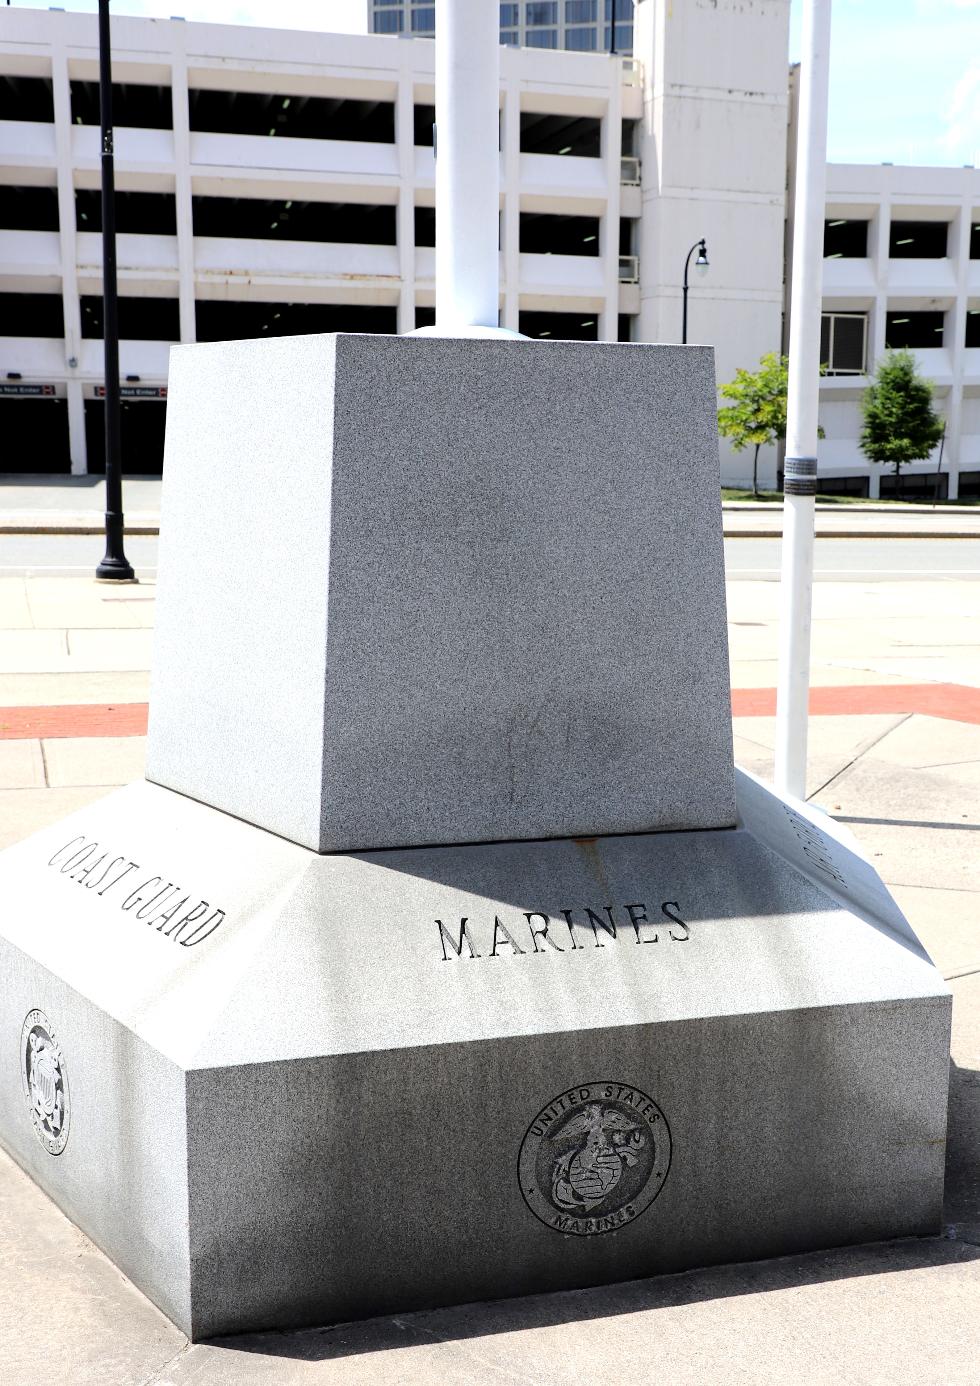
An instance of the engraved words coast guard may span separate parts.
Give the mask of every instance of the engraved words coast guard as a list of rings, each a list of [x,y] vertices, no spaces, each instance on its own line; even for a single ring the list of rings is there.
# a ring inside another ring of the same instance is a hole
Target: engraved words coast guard
[[[141,922],[172,942],[184,947],[196,945],[212,935],[226,917],[224,910],[212,907],[208,901],[183,890],[181,886],[158,875],[145,876],[139,863],[100,847],[99,843],[80,834],[55,852],[47,864],[67,879],[103,898],[112,893],[112,902]]]
[[[679,902],[665,900],[656,908],[639,901],[615,906],[562,908],[556,911],[523,911],[506,919],[497,914],[491,920],[477,921],[463,916],[457,925],[435,919],[443,960],[466,956],[471,959],[519,956],[529,954],[576,952],[590,947],[603,948],[611,941],[624,940],[635,944],[682,943],[690,941],[691,929],[681,916]]]
[[[635,1087],[610,1081],[581,1084],[562,1093],[539,1112],[523,1137],[518,1164],[521,1192],[528,1207],[545,1225],[565,1234],[588,1236],[613,1231],[630,1223],[649,1207],[662,1189],[669,1171],[672,1151],[670,1131],[664,1114],[652,1099]]]

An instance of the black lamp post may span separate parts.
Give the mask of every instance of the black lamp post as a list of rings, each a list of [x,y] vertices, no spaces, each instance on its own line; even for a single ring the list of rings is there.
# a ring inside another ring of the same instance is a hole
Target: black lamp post
[[[106,546],[105,555],[96,570],[96,579],[106,581],[135,581],[135,573],[125,557],[120,448],[120,403],[114,189],[114,170],[109,0],[99,0],[102,246],[103,250],[103,314],[105,381],[105,465],[106,504],[105,517]]]
[[[697,249],[698,256],[695,262],[695,268],[702,277],[709,267],[705,240],[702,238],[693,245],[687,254],[685,262],[683,278],[683,305],[682,328],[682,343],[687,344],[688,298],[688,274],[691,257]]]

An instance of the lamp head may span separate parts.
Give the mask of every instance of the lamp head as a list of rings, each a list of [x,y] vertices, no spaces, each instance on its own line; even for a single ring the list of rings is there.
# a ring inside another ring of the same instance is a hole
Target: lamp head
[[[703,277],[706,274],[709,267],[709,261],[707,257],[707,253],[705,240],[703,238],[698,245],[698,255],[695,264],[695,268],[699,275]]]

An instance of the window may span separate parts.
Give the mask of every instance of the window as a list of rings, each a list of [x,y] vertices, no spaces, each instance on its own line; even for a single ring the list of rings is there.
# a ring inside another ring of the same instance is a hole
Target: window
[[[434,307],[420,306],[417,305],[415,309],[415,328],[434,326],[435,322],[435,311]]]
[[[980,223],[975,223],[971,225],[969,256],[971,260],[980,259]]]
[[[558,116],[521,112],[520,148],[522,153],[534,153],[598,158],[600,153],[600,120],[589,117]]]
[[[413,33],[431,35],[435,33],[435,7],[424,7],[413,9],[411,17],[411,28]]]
[[[615,50],[620,53],[627,53],[632,51],[633,39],[633,25],[629,23],[621,23],[617,22],[615,26]],[[604,48],[610,52],[613,46],[612,39],[612,25],[606,25],[604,31]]]
[[[393,143],[395,138],[393,102],[311,97],[292,94],[215,91],[195,88],[190,91],[190,127],[193,131],[365,142]]]
[[[57,190],[52,187],[45,187],[0,185],[0,229],[44,231],[58,231],[59,225]]]
[[[597,42],[597,33],[595,27],[591,28],[568,28],[565,32],[565,48],[571,51],[595,51]]]
[[[520,250],[524,253],[576,255],[594,257],[599,255],[599,218],[533,213],[520,213]]]
[[[212,300],[198,300],[196,304],[197,337],[199,341],[216,341],[271,336],[343,331],[350,332],[376,332],[394,334],[397,329],[397,310],[393,307],[372,307],[353,305],[289,303]]]
[[[176,235],[175,198],[173,194],[157,193],[122,192],[117,190],[115,194],[116,229],[120,233]],[[101,193],[99,189],[77,189],[75,193],[76,227],[78,231],[102,232]]]
[[[584,313],[540,312],[522,312],[519,316],[519,329],[522,334],[530,338],[561,340],[597,340],[598,332],[597,316]]]
[[[626,256],[635,255],[637,250],[636,233],[637,220],[635,218],[621,217],[619,229],[619,256]]]
[[[618,314],[618,340],[621,342],[630,342],[634,339],[633,335],[634,331],[634,324],[636,320],[636,315],[626,314]]]
[[[967,309],[964,345],[969,348],[980,348],[980,308]]]
[[[886,349],[898,349],[902,348],[923,349],[943,346],[944,313],[940,311],[899,311],[886,313]]]
[[[401,10],[388,12],[384,11],[374,14],[374,33],[379,34],[397,34],[403,31],[404,16]]]
[[[816,488],[818,494],[837,496],[851,496],[867,498],[869,495],[870,483],[869,476],[818,476]]]
[[[557,48],[557,30],[549,29],[532,29],[527,31],[525,40],[526,46],[531,48],[552,49]]]
[[[194,235],[233,238],[392,245],[396,244],[396,208],[393,204],[381,205],[292,200],[195,196],[193,200]]]
[[[436,228],[435,207],[416,206],[414,210],[414,223],[415,243],[416,247],[435,247]]]
[[[890,228],[889,247],[889,256],[896,259],[915,258],[944,258],[947,254],[947,241],[948,223],[942,222],[892,221]]]
[[[866,370],[867,314],[825,313],[821,318],[820,362],[827,367],[827,375],[863,374]]]
[[[868,221],[864,220],[855,220],[839,218],[824,221],[824,237],[823,252],[824,258],[867,258]]]
[[[0,337],[30,337],[63,338],[64,334],[62,294],[58,293],[14,293],[0,293]]]
[[[542,3],[529,0],[526,6],[525,23],[527,27],[555,25],[558,21],[558,5],[557,0],[546,0]]]
[[[959,472],[958,496],[962,499],[980,499],[980,470],[968,470]]]
[[[414,127],[413,136],[414,145],[420,147],[433,147],[433,128],[435,121],[435,107],[431,105],[415,105],[413,123]]]
[[[118,301],[119,339],[179,342],[180,337],[178,298],[149,297],[120,295]],[[82,332],[83,339],[100,339],[103,335],[103,300],[101,296],[83,295],[80,300]]]
[[[937,477],[935,467],[926,472],[913,473],[903,470],[897,480],[893,472],[886,472],[882,474],[879,485],[879,493],[881,497],[892,497],[908,500],[922,500],[945,499],[948,493],[948,475],[944,472]]]
[[[16,77],[4,74],[0,76],[0,120],[43,122],[49,123],[54,121],[52,82],[49,78]]]
[[[597,0],[565,0],[565,9],[564,16],[566,25],[573,24],[594,23],[597,19]]]
[[[634,156],[638,154],[640,121],[625,118],[622,122],[621,149],[621,154],[625,156]]]
[[[499,43],[504,46],[520,46],[519,37],[519,32],[515,30],[500,30]]]
[[[502,3],[499,7],[499,23],[502,28],[510,28],[517,27],[520,22],[520,5],[517,3]]]
[[[168,86],[112,82],[113,123],[115,127],[172,129],[171,91]],[[70,82],[72,123],[82,125],[101,125],[99,86],[97,81],[75,81]]]

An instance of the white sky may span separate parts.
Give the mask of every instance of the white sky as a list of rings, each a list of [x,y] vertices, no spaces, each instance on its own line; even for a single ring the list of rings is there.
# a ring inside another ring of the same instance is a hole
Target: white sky
[[[828,156],[834,162],[946,164],[980,164],[980,0],[833,0]],[[198,0],[113,0],[112,13],[164,17],[177,13],[190,20],[345,32],[365,32],[367,0]],[[798,59],[801,0],[792,0],[790,58]],[[95,12],[97,0],[61,0],[65,10]]]

